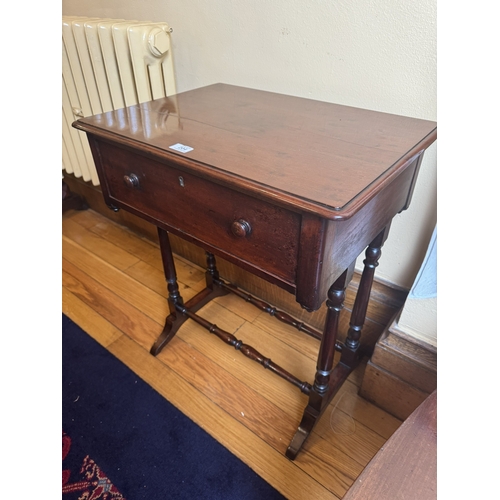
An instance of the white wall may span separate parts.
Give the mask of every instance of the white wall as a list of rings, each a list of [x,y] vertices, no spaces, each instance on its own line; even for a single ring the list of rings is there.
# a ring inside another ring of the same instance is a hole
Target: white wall
[[[217,82],[233,84],[427,119],[436,120],[436,0],[409,2],[405,0],[339,0],[335,2],[323,0],[255,0],[248,2],[185,0],[175,2],[170,0],[129,1],[119,0],[62,0],[63,15],[78,15],[168,22],[174,29],[172,36],[178,92]],[[410,209],[395,218],[376,276],[400,286],[410,288],[423,260],[436,220],[436,145],[432,145],[425,156]]]
[[[397,322],[399,328],[409,335],[437,348],[437,228],[435,228],[429,244],[425,258],[406,301],[402,312]]]

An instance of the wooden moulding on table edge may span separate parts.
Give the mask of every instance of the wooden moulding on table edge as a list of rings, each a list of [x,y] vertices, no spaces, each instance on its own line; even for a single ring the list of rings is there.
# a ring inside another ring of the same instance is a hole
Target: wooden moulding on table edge
[[[318,310],[310,313],[301,308],[292,295],[276,286],[261,279],[222,259],[217,259],[219,269],[222,276],[253,295],[294,316],[298,319],[322,331],[326,313],[326,306],[322,307]],[[374,349],[376,343],[393,317],[402,307],[409,291],[396,288],[375,279],[362,338],[362,351],[369,357]],[[156,227],[125,211],[114,212],[108,208],[104,201],[100,186],[95,186],[71,174],[64,173],[64,180],[73,192],[83,197],[91,209],[114,222],[122,225],[144,237],[158,243],[157,231]],[[171,242],[174,253],[205,269],[206,262],[204,251],[195,245],[171,234]],[[344,336],[348,329],[351,310],[359,282],[360,274],[355,272],[353,280],[346,293],[345,307],[340,318],[340,329]],[[339,341],[344,340],[341,334]]]

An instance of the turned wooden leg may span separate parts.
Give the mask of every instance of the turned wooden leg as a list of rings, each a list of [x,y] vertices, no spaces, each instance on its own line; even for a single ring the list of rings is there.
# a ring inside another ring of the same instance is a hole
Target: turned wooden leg
[[[329,289],[326,304],[328,309],[318,357],[316,374],[313,387],[309,395],[309,401],[303,415],[302,420],[287,450],[286,455],[289,459],[294,459],[320,417],[322,413],[349,374],[347,367],[337,365],[336,370],[332,370],[339,323],[339,318],[345,299],[345,290],[352,277],[354,262],[335,282]]]
[[[182,316],[177,310],[183,307],[183,300],[180,294],[177,279],[174,259],[172,253],[168,233],[164,230],[158,227],[158,233],[161,253],[164,270],[169,296],[168,301],[170,314],[167,316],[164,328],[162,332],[150,350],[151,354],[156,356],[169,341],[173,338],[179,327],[187,318]]]
[[[216,260],[214,255],[210,252],[206,252],[206,256],[207,268],[205,275],[206,279],[207,288],[214,289],[219,286],[217,282],[219,279],[219,272],[216,266]],[[227,290],[221,290],[222,296],[230,292]]]
[[[159,238],[163,264],[169,295],[168,301],[170,314],[166,319],[164,329],[152,347],[150,353],[156,356],[175,335],[180,327],[186,320],[190,318],[190,313],[194,313],[200,309],[215,297],[225,295],[230,292],[217,284],[219,277],[214,255],[207,252],[206,288],[184,304],[184,302],[179,292],[174,261],[169,240],[168,233],[158,227]]]
[[[367,248],[365,254],[364,267],[358,290],[351,315],[350,325],[340,361],[353,369],[357,364],[359,356],[358,350],[360,345],[360,339],[367,312],[375,271],[381,255],[381,249],[389,233],[390,225],[383,230],[377,236]]]
[[[210,291],[209,298],[206,302],[216,297],[226,295],[229,293],[229,290],[223,287],[219,284],[220,282],[219,272],[216,266],[216,260],[214,255],[210,252],[206,252],[206,257],[207,267],[205,275],[207,289]]]
[[[345,289],[352,276],[352,270],[346,270],[342,276],[333,284],[328,293],[328,299],[326,303],[328,309],[326,321],[318,359],[317,369],[313,388],[309,395],[309,401],[298,429],[286,452],[287,458],[294,459],[322,414],[349,375],[358,363],[361,332],[365,319],[375,272],[381,253],[381,248],[387,237],[390,226],[386,226],[368,246],[365,254],[364,267],[353,309],[346,341],[343,347],[340,362],[332,369],[340,311],[342,310],[345,296]]]

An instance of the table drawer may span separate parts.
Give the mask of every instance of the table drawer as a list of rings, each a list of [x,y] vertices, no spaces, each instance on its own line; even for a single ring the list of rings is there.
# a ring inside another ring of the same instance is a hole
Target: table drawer
[[[289,282],[293,283],[295,278],[300,230],[300,214],[286,210],[192,174],[175,166],[151,159],[105,142],[98,142],[102,171],[104,175],[103,189],[108,189],[110,198],[128,206],[148,218],[165,224],[185,235],[222,251]]]

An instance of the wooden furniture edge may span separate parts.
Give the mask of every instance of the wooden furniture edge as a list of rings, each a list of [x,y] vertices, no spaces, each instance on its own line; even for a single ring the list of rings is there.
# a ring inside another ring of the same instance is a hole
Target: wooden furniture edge
[[[434,390],[403,423],[382,449],[378,452],[344,496],[344,500],[366,500],[375,498],[379,500],[390,500],[399,498],[425,500],[434,500],[437,496],[437,394]]]

